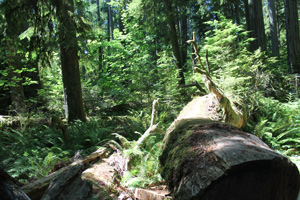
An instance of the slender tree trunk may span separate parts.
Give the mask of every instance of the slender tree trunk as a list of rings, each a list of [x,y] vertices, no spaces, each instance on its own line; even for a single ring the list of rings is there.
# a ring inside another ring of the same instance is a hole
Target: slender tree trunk
[[[250,21],[250,14],[248,0],[243,0],[244,4],[245,14],[246,22],[247,30],[250,31],[251,30]]]
[[[77,119],[82,121],[86,121],[86,116],[84,110],[82,98],[82,93],[80,76],[79,65],[78,48],[77,44],[76,31],[75,23],[69,13],[69,12],[74,13],[74,5],[73,0],[68,0],[66,1],[58,1],[57,10],[57,15],[59,23],[59,33],[60,47],[61,65],[62,71],[63,83],[65,98],[67,104],[68,116],[68,121],[71,122]]]
[[[269,17],[270,27],[271,36],[272,48],[272,52],[273,56],[277,56],[279,59],[279,43],[277,31],[277,17],[275,8],[275,4],[274,0],[268,0]]]
[[[288,57],[288,61],[291,67],[293,73],[300,73],[300,43],[299,32],[298,11],[297,0],[285,0],[285,5],[286,25],[286,33],[287,43]]]
[[[235,19],[237,24],[240,25],[240,20],[239,11],[238,7],[239,9],[239,2],[240,1],[236,0],[234,2],[234,13]]]
[[[255,39],[251,44],[251,51],[254,51],[258,49],[259,48],[261,48],[262,51],[266,51],[266,40],[264,24],[263,18],[262,1],[263,0],[248,0],[249,12],[249,25],[250,37],[255,38]]]
[[[96,0],[97,8],[97,20],[100,26],[100,19],[101,21],[100,12],[100,4],[99,0]]]
[[[111,20],[110,13],[111,15],[110,10],[110,6],[111,5],[107,4],[107,40],[110,41],[111,37],[111,32],[110,23],[111,25],[110,18]],[[106,2],[108,3],[111,1],[109,0]]]
[[[179,86],[181,86],[185,85],[185,80],[184,75],[183,64],[180,49],[177,35],[177,31],[175,25],[175,16],[173,12],[172,4],[171,4],[170,0],[164,0],[167,17],[167,20],[169,28],[169,34],[171,42],[173,54],[175,61],[176,66],[179,71],[178,78],[179,79],[178,82]]]
[[[102,49],[101,44],[98,49],[99,56],[98,59],[99,64],[98,67],[99,72],[103,71],[102,70],[103,64],[103,47]],[[99,0],[96,1],[97,7],[97,16],[98,26],[101,27],[101,23],[100,8],[100,4]],[[100,38],[100,35],[99,36]]]
[[[108,24],[107,22],[108,35],[109,39],[107,40],[109,41],[114,39],[113,32],[113,20],[111,6],[109,5],[110,1],[111,0],[108,0],[107,3],[108,3],[107,6],[107,18],[108,22],[107,20]]]
[[[187,14],[187,10],[188,9],[184,8],[183,13],[180,20],[181,21],[180,25],[181,25],[180,29],[181,33],[180,36],[181,34],[182,45],[181,43],[182,48],[180,49],[182,49],[181,54],[182,52],[182,62],[185,67],[187,60],[187,45],[189,45],[185,42],[190,38],[188,38],[188,34],[187,19],[188,19]],[[185,72],[186,68],[186,66],[184,69]]]

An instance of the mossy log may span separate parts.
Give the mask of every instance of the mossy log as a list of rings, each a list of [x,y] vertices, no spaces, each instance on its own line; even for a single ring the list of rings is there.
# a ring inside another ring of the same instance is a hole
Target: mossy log
[[[201,118],[186,118],[179,121],[170,129],[166,136],[163,152],[160,158],[160,161],[163,168],[162,175],[165,179],[175,199],[186,200],[242,200],[296,200],[299,191],[300,181],[299,171],[296,166],[285,157],[271,149],[257,137],[251,134],[240,131],[238,128],[228,125]]]

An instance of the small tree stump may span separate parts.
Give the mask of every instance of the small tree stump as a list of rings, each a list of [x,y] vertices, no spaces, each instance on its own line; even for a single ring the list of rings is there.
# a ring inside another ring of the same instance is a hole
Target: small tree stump
[[[166,135],[164,147],[160,160],[163,168],[162,175],[166,180],[169,187],[175,199],[186,200],[221,200],[242,200],[296,200],[299,191],[300,181],[300,177],[297,167],[287,158],[271,149],[257,137],[251,134],[243,132],[236,128],[228,125],[214,122],[204,119],[185,119],[172,128]]]

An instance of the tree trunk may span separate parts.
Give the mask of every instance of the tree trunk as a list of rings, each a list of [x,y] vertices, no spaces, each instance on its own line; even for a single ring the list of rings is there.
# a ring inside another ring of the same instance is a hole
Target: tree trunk
[[[98,57],[99,66],[98,64],[99,75],[101,73],[103,65],[103,47],[102,49],[101,44],[98,49],[99,56]],[[101,27],[101,23],[100,8],[100,4],[99,0],[96,1],[97,5],[97,16],[98,26]],[[99,36],[100,38],[100,35]]]
[[[237,25],[240,25],[240,21],[239,8],[239,0],[235,0],[234,3],[234,14]]]
[[[173,12],[172,4],[171,4],[170,0],[164,0],[165,7],[167,16],[167,20],[169,28],[169,35],[170,37],[173,54],[175,60],[175,64],[179,72],[178,77],[179,80],[178,81],[179,86],[181,86],[185,85],[185,80],[184,75],[183,64],[181,55],[180,48],[177,35],[177,31],[175,25],[175,16]]]
[[[182,56],[182,62],[183,66],[185,66],[187,61],[187,45],[189,45],[185,42],[188,40],[188,35],[187,18],[188,20],[187,13],[187,9],[185,8],[183,9],[183,13],[180,17],[180,30],[181,40],[182,52],[181,50]],[[184,71],[186,71],[186,67],[184,67]]]
[[[297,0],[285,0],[285,7],[286,27],[287,48],[288,54],[288,61],[291,67],[293,73],[300,73],[300,43],[299,32],[298,11]]]
[[[254,51],[258,49],[259,48],[261,48],[262,51],[266,51],[267,50],[266,45],[266,40],[264,24],[263,18],[262,1],[263,0],[250,0],[248,1],[249,9],[249,25],[250,37],[255,38],[255,40],[251,42],[251,51]]]
[[[78,50],[76,34],[76,29],[75,24],[72,18],[69,13],[70,12],[74,13],[74,5],[73,0],[68,0],[68,2],[62,1],[58,1],[57,8],[57,15],[59,22],[59,32],[60,48],[61,64],[63,81],[63,85],[65,93],[65,98],[67,106],[68,114],[68,121],[71,122],[77,119],[82,121],[86,121],[86,116],[84,110],[82,96],[81,82],[80,78],[79,63]]]
[[[270,27],[271,36],[272,46],[272,52],[273,56],[275,56],[279,58],[279,43],[277,31],[277,17],[276,13],[275,4],[274,0],[268,0],[269,17]]]
[[[244,4],[245,15],[247,30],[250,31],[251,30],[250,23],[250,14],[248,0],[243,0]]]
[[[195,119],[190,119],[180,120],[171,131],[166,133],[163,150],[160,160],[162,167],[162,175],[165,179],[175,199],[190,200],[198,199],[205,200],[218,200],[222,199],[239,200],[296,200],[299,191],[300,181],[300,176],[296,165],[287,158],[272,150],[257,137],[251,134],[243,132],[234,127],[199,118]]]
[[[112,12],[110,4],[109,6],[110,0],[108,0],[107,3],[107,21],[108,37],[108,41],[115,39],[113,37],[113,23]]]
[[[100,4],[99,0],[96,0],[97,8],[97,20],[99,24],[100,27],[100,19],[101,21],[100,12]]]

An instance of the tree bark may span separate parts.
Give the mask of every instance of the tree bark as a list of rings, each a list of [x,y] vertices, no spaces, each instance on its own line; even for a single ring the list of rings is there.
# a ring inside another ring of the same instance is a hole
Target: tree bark
[[[181,50],[182,56],[182,64],[185,66],[187,61],[187,45],[186,41],[188,40],[188,35],[187,18],[188,20],[187,14],[187,10],[185,7],[183,10],[183,13],[180,18],[180,30],[181,40],[182,52]],[[185,68],[184,66],[184,71],[186,71],[186,66]]]
[[[266,40],[264,24],[263,18],[262,1],[263,0],[250,0],[248,1],[249,11],[249,18],[248,22],[250,23],[249,25],[250,37],[255,38],[255,40],[251,42],[251,51],[254,51],[258,49],[259,48],[261,48],[262,51],[266,51],[267,50],[266,45]]]
[[[175,64],[178,70],[179,70],[178,77],[179,80],[178,81],[179,86],[181,86],[185,85],[185,79],[184,75],[183,64],[181,55],[180,48],[178,40],[176,27],[175,24],[175,17],[172,6],[170,0],[164,0],[165,7],[167,16],[167,20],[169,28],[169,35],[170,37],[173,54],[175,60]]]
[[[268,0],[269,17],[270,27],[271,36],[272,48],[272,52],[273,56],[275,56],[279,58],[279,43],[277,29],[277,17],[276,13],[275,4],[274,0]]]
[[[84,167],[81,169],[86,169],[89,165],[89,163],[92,163],[98,160],[103,158],[107,158],[112,152],[112,149],[108,148],[99,148],[99,149],[88,156],[82,160],[76,161],[71,164],[56,171],[41,179],[29,184],[22,187],[21,189],[33,200],[40,200],[43,196],[49,185],[53,179],[57,179],[59,177],[64,173],[65,173],[71,169],[71,168],[80,164],[81,166],[83,163]]]
[[[240,25],[240,21],[239,8],[239,2],[240,4],[239,0],[235,0],[234,3],[234,14],[237,25]]]
[[[110,0],[108,0],[107,3],[107,23],[108,37],[108,41],[115,39],[113,37],[113,23],[112,12],[110,4],[109,6]]]
[[[79,164],[70,168],[70,169],[51,181],[49,187],[43,196],[41,200],[65,200],[67,199],[78,200],[91,198],[92,188],[92,184],[86,180],[82,180],[81,177],[81,171],[83,168],[83,164]]]
[[[287,43],[288,59],[288,63],[290,64],[292,72],[295,73],[300,73],[300,43],[299,32],[298,11],[297,0],[285,0],[285,7],[286,27],[286,35]]]
[[[102,70],[103,64],[103,49],[101,45],[99,45],[98,51],[99,55],[98,58],[99,66],[98,64],[99,76]],[[96,1],[97,5],[97,16],[98,26],[101,27],[101,23],[100,8],[100,4],[99,0]],[[100,35],[99,36],[100,38]]]
[[[76,27],[75,23],[69,13],[69,12],[74,13],[74,5],[73,0],[69,0],[67,1],[57,1],[57,15],[59,22],[59,33],[60,47],[61,65],[63,81],[63,85],[65,92],[65,99],[67,104],[68,114],[68,121],[71,122],[78,119],[82,121],[86,121],[86,116],[84,110],[82,96],[81,82],[80,78],[79,63],[78,50],[76,34]]]
[[[250,14],[248,0],[243,0],[244,4],[245,15],[247,30],[250,31],[251,30],[250,23]]]
[[[228,125],[209,122],[205,119],[186,119],[169,132],[166,133],[167,139],[164,144],[164,148],[160,160],[162,167],[162,175],[165,179],[175,199],[194,200],[194,199],[209,200],[218,200],[222,199],[239,200],[296,200],[299,191],[300,183],[300,176],[296,165],[283,156],[271,149],[257,137],[251,134],[243,132],[236,128]]]

